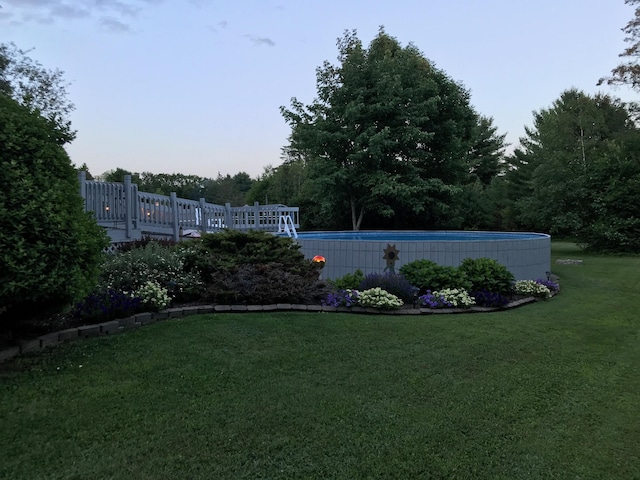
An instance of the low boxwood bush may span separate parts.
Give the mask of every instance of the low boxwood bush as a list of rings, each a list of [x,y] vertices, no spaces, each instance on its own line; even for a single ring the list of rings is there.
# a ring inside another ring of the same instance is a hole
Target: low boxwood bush
[[[410,283],[419,289],[419,294],[424,294],[428,290],[434,291],[449,288],[469,290],[472,286],[465,274],[455,267],[439,265],[431,260],[425,259],[420,259],[408,263],[402,266],[399,271]]]
[[[467,278],[471,284],[470,289],[474,291],[484,290],[504,295],[510,295],[513,291],[514,276],[507,268],[495,260],[488,258],[480,258],[474,259],[466,257],[458,268]]]
[[[406,303],[413,303],[417,293],[417,289],[401,274],[387,273],[382,274],[376,273],[366,275],[359,285],[359,290],[362,291],[370,289],[375,287],[379,287],[388,292],[396,296]]]

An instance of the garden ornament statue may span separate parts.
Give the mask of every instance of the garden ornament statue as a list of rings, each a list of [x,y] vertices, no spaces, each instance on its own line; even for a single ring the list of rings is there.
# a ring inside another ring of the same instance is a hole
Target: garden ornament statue
[[[387,272],[393,274],[395,273],[395,263],[398,258],[399,250],[397,250],[395,244],[393,246],[387,243],[387,247],[383,250],[384,254],[383,259],[387,260],[386,261],[386,266],[383,272]]]

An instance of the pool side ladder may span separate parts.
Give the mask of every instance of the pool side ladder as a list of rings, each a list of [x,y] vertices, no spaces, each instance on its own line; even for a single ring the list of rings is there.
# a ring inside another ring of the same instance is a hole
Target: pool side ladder
[[[295,226],[292,219],[291,215],[280,215],[278,222],[278,233],[286,233],[290,237],[298,238],[298,235]]]

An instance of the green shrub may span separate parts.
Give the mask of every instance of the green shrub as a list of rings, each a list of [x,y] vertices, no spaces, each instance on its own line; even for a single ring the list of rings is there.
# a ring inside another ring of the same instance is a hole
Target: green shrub
[[[280,237],[267,232],[255,231],[244,232],[233,230],[223,230],[222,232],[206,234],[199,239],[187,242],[177,248],[185,250],[185,269],[200,272],[203,279],[207,284],[212,274],[242,265],[251,265],[277,263],[287,272],[305,275],[310,268],[310,261],[306,260],[300,250],[300,246],[288,237]]]
[[[95,286],[103,256],[102,251],[109,241],[104,231],[84,209],[76,172],[62,145],[64,141],[60,133],[50,121],[30,112],[6,96],[0,95],[0,266],[0,328],[12,329],[19,320],[26,320],[33,316],[56,311],[87,295]]]
[[[204,297],[205,301],[220,304],[265,304],[288,303],[310,303],[317,304],[328,292],[318,280],[317,271],[310,266],[305,274],[288,271],[284,265],[275,263],[263,264],[239,265],[220,270],[211,274]]]
[[[458,269],[463,272],[471,283],[471,291],[478,291],[485,290],[503,295],[508,295],[513,293],[513,284],[515,281],[513,274],[504,266],[495,260],[488,258],[477,258],[479,259],[466,258],[462,262]]]
[[[150,242],[143,247],[131,249],[124,252],[108,255],[104,262],[101,274],[101,289],[111,289],[124,292],[136,292],[149,281],[157,283],[160,287],[165,288],[175,301],[186,301],[198,298],[203,290],[203,284],[197,271],[185,271],[185,259],[186,251],[162,246],[155,242]]]
[[[334,287],[336,291],[347,290],[355,290],[359,288],[361,283],[365,277],[363,273],[359,268],[353,274],[347,274],[342,277],[328,281],[331,286]]]
[[[437,263],[427,259],[420,259],[408,263],[402,266],[399,271],[410,283],[419,289],[419,294],[422,295],[428,290],[434,291],[448,288],[470,290],[471,284],[464,273],[455,267],[438,265]]]
[[[280,237],[267,232],[226,230],[218,233],[203,235],[199,240],[191,241],[186,245],[177,247],[184,253],[186,270],[199,272],[206,286],[203,300],[221,304],[301,303],[307,301],[317,303],[327,292],[325,283],[319,281],[320,270],[304,257],[300,250],[300,246],[288,237]]]

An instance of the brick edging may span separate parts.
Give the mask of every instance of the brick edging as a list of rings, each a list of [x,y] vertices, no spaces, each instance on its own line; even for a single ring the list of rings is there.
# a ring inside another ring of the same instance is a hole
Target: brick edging
[[[184,317],[197,314],[220,313],[236,313],[286,311],[330,312],[363,314],[412,315],[453,314],[491,312],[515,308],[536,301],[533,296],[511,302],[503,307],[497,308],[472,306],[466,309],[446,309],[408,308],[396,310],[382,310],[373,308],[353,307],[336,307],[316,305],[292,304],[252,305],[201,305],[171,308],[157,312],[147,312],[120,319],[95,324],[76,327],[46,334],[0,351],[0,363],[22,354],[40,351],[46,348],[64,343],[97,336],[117,334],[124,331],[133,330],[146,325],[167,319]]]

